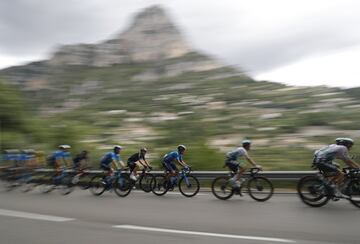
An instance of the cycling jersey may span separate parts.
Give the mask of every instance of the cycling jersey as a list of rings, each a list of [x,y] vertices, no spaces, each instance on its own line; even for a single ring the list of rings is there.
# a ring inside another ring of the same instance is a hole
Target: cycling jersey
[[[175,160],[182,161],[182,156],[178,151],[174,151],[165,155],[163,159],[163,164],[166,170],[171,171],[177,171],[177,168],[175,162],[174,162]]]
[[[86,155],[82,154],[78,154],[73,160],[73,165],[75,168],[79,168],[81,165],[81,161],[83,160],[87,160],[88,157]]]
[[[182,156],[178,151],[174,151],[172,152],[171,152],[165,155],[163,159],[164,163],[168,164],[171,163],[175,160],[182,161]]]
[[[320,149],[315,152],[315,161],[318,162],[333,163],[331,162],[335,159],[347,160],[350,160],[350,157],[348,153],[348,149],[345,146],[341,145],[332,144],[330,145]]]
[[[232,161],[236,161],[239,157],[245,156],[249,155],[248,154],[245,148],[241,147],[239,147],[234,150],[227,153],[226,156],[227,159]]]
[[[120,155],[113,152],[109,152],[105,154],[101,160],[101,166],[103,167],[110,168],[112,162],[114,161],[119,162],[121,160]]]
[[[145,155],[140,153],[137,153],[133,154],[133,155],[129,157],[127,162],[130,163],[134,163],[140,160],[144,160],[145,162]]]

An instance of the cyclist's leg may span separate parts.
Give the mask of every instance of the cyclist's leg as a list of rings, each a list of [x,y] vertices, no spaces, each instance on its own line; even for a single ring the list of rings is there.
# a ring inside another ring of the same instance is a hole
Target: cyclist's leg
[[[340,190],[341,188],[341,184],[343,183],[345,175],[336,167],[337,166],[331,163],[333,162],[319,162],[317,165],[320,170],[324,172],[329,181],[332,182],[331,186],[333,189],[336,197],[344,197]]]
[[[136,171],[137,171],[136,167],[136,163],[131,161],[128,161],[127,164],[130,170],[130,179],[134,180],[135,181],[137,180],[136,175]]]

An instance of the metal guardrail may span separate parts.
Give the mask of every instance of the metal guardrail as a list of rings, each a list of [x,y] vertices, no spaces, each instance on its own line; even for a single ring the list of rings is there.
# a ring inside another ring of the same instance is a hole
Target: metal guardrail
[[[317,171],[262,171],[258,174],[264,176],[272,180],[287,181],[294,181],[298,180],[302,177],[309,175],[313,175],[317,173]],[[211,180],[219,176],[225,175],[229,175],[229,171],[192,171],[191,173],[195,176],[200,180]],[[101,174],[104,172],[101,170],[85,170],[84,173],[92,175]],[[52,169],[37,169],[34,171],[41,173],[47,173],[54,172],[54,170]],[[165,172],[163,171],[151,171],[151,173],[155,175],[162,174]],[[73,170],[67,170],[67,172],[73,172]],[[245,173],[246,176],[250,173]]]

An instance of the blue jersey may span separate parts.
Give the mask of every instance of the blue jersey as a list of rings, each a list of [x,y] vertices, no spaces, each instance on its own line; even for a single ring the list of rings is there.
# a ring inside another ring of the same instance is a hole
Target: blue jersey
[[[114,152],[109,152],[105,154],[101,160],[101,165],[109,166],[112,162],[113,161],[119,162],[121,159],[119,154],[115,154]]]
[[[63,151],[59,150],[57,152],[56,150],[53,154],[53,157],[55,161],[58,160],[66,160],[70,158],[70,153],[68,152]]]
[[[165,155],[163,159],[166,164],[171,163],[175,160],[182,161],[182,156],[178,151],[175,151],[171,152]]]

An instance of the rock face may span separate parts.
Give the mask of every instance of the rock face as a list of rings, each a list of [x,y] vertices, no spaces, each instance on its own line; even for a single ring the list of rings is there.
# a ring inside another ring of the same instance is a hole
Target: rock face
[[[137,15],[128,29],[124,32],[118,35],[113,39],[98,44],[90,45],[92,44],[67,45],[60,48],[47,63],[51,65],[76,65],[99,66],[109,66],[115,64],[145,62],[155,60],[159,60],[180,57],[192,51],[182,36],[179,30],[172,22],[166,13],[161,7],[154,6],[144,10]]]

